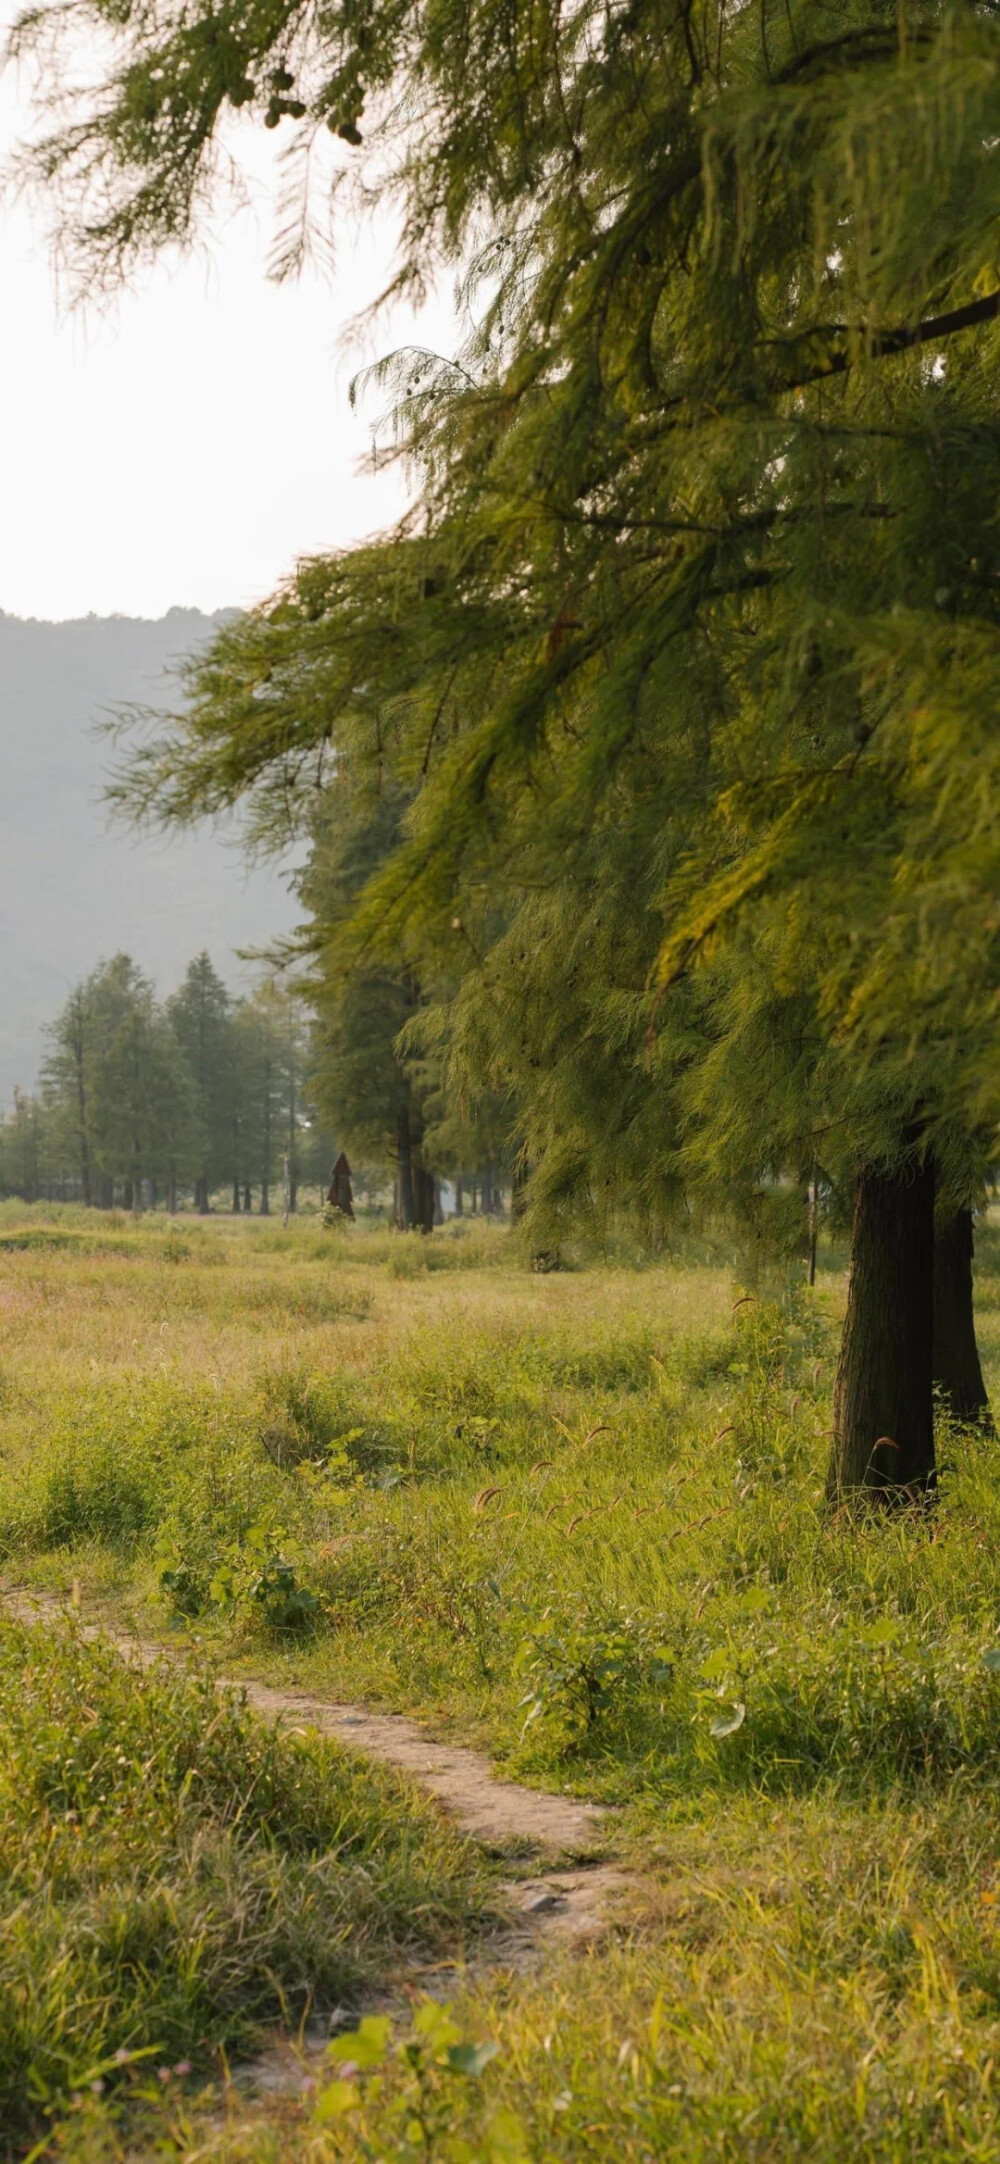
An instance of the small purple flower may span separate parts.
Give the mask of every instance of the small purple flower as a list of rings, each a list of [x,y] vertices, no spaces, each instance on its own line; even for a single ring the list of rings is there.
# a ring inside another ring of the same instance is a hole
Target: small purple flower
[[[157,2077],[161,2084],[165,2084],[169,2082],[171,2078],[171,2068],[164,2066],[157,2068]]]
[[[191,2073],[191,2062],[185,2059],[176,2063],[173,2072],[180,2077],[185,2077]]]

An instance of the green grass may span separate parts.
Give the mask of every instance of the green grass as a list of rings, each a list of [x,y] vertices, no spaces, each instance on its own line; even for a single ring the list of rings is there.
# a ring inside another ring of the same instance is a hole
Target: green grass
[[[2,1624],[0,1640],[0,2149],[14,2155],[78,2092],[121,2084],[132,2062],[209,2068],[222,2052],[245,2051],[266,2022],[298,2019],[310,2003],[350,2003],[401,1962],[453,1950],[488,1895],[486,1873],[475,1857],[402,1783],[325,1743],[285,1739],[248,1715],[233,1692],[220,1700],[208,1675],[164,1666],[142,1673],[103,1643],[87,1644],[71,1626],[57,1630]]]
[[[991,2061],[1000,2062],[996,1885],[1000,1871],[1000,1676],[985,1657],[1000,1646],[1000,1444],[940,1427],[941,1499],[933,1515],[830,1516],[822,1491],[843,1284],[842,1256],[826,1254],[815,1294],[793,1283],[739,1305],[723,1242],[701,1241],[639,1269],[623,1253],[544,1279],[527,1274],[507,1233],[480,1225],[411,1240],[359,1228],[82,1224],[57,1221],[91,1247],[0,1250],[0,1543],[6,1576],[64,1589],[79,1578],[86,1603],[182,1643],[193,1629],[212,1657],[271,1679],[430,1714],[441,1728],[481,1740],[507,1772],[622,1804],[620,1841],[645,1877],[636,1936],[589,1961],[463,1991],[462,2032],[496,2038],[502,2053],[481,2079],[449,2091],[451,2120],[485,2158],[497,2109],[516,2115],[525,2156],[789,2158],[993,2158],[1000,2146]],[[362,2156],[407,2154],[393,2111],[413,2072],[392,2058],[382,2099],[360,2098],[333,2140],[290,2105],[291,2156]],[[1000,1395],[1000,1244],[992,1231],[979,1240],[977,1310],[986,1375]],[[234,2108],[211,2154],[267,2155],[282,2117]],[[209,2137],[184,2128],[175,2118],[176,2155]],[[90,2145],[113,2137],[93,2119]]]

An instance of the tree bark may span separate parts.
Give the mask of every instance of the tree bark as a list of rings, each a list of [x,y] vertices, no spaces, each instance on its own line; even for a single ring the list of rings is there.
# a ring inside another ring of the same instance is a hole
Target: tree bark
[[[425,1234],[432,1230],[435,1222],[436,1183],[433,1174],[428,1171],[418,1159],[411,1157],[411,1186],[412,1202],[410,1226]]]
[[[415,1214],[412,1146],[408,1110],[404,1107],[399,1112],[397,1119],[397,1172],[399,1196],[398,1207],[399,1228],[406,1232],[412,1228]]]
[[[972,1209],[965,1207],[938,1217],[936,1224],[934,1260],[933,1378],[939,1387],[954,1419],[965,1425],[976,1424],[990,1431],[993,1425],[977,1346],[974,1320],[972,1267],[974,1248]]]
[[[261,1194],[260,1215],[270,1215],[271,1158],[272,1140],[271,1105],[272,1079],[270,1055],[267,1057],[264,1079]]]
[[[77,1028],[72,1047],[76,1089],[80,1158],[82,1201],[88,1208],[91,1204],[91,1175],[89,1141],[89,1121],[85,1078],[83,1028],[82,1019],[81,996],[78,992],[75,996],[75,1020]]]
[[[434,1175],[421,1164],[417,1163],[413,1165],[414,1214],[417,1228],[426,1235],[433,1230],[435,1219],[436,1185]]]
[[[835,1501],[859,1490],[912,1499],[935,1484],[932,1376],[934,1253],[934,1164],[928,1157],[893,1173],[872,1164],[863,1168],[856,1182],[848,1304],[834,1394],[834,1438],[827,1491]]]
[[[463,1180],[462,1174],[457,1174],[455,1182],[455,1206],[454,1213],[456,1217],[462,1217],[464,1213]]]
[[[291,1036],[292,1021],[291,1008],[289,1008],[289,1065],[287,1205],[289,1214],[296,1214],[298,1181],[297,1140],[297,1113],[295,1049]]]

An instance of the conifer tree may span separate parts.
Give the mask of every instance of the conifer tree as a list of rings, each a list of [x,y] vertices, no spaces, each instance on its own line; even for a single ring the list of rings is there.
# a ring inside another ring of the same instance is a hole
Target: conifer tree
[[[388,959],[344,969],[337,938],[367,880],[398,842],[406,799],[395,778],[385,777],[380,795],[371,793],[342,766],[337,786],[330,790],[315,818],[313,854],[300,891],[314,919],[316,954],[311,984],[317,1008],[312,1087],[323,1116],[350,1154],[390,1166],[394,1180],[396,1218],[402,1229],[430,1230],[434,1221],[435,1189],[433,1160],[428,1158],[423,1093],[414,1064],[407,1060],[399,1038],[420,1005],[420,988],[415,969],[393,967]]]
[[[209,1210],[211,1194],[222,1180],[233,1177],[234,1120],[237,1116],[234,1094],[235,1078],[229,996],[206,951],[201,953],[189,966],[182,985],[167,1003],[168,1018],[193,1088],[195,1135],[195,1207],[204,1214]]]
[[[87,982],[96,1047],[92,1093],[94,1146],[97,1163],[111,1180],[120,1179],[125,1208],[142,1208],[145,1189],[168,1177],[178,1149],[182,1147],[187,1080],[170,1028],[156,1005],[151,985],[128,956],[120,954],[98,968]]]
[[[658,921],[650,1030],[669,1050],[669,1105],[699,1107],[683,1146],[721,1161],[731,1154],[743,1048],[767,1008],[806,1043],[809,1084],[855,1192],[854,1265],[838,1387],[832,1488],[919,1493],[934,1482],[931,1392],[935,1189],[965,1208],[958,1169],[992,1154],[998,1111],[993,1025],[1000,958],[995,819],[999,694],[996,170],[1000,147],[1000,25],[991,6],[912,0],[904,7],[767,0],[755,10],[664,0],[574,10],[488,0],[478,12],[353,3],[322,12],[234,7],[225,18],[131,10],[117,29],[120,64],[99,100],[36,153],[36,167],[61,188],[85,272],[106,279],[190,230],[211,175],[216,125],[226,103],[295,129],[326,121],[349,146],[371,137],[374,184],[402,205],[403,283],[461,263],[479,316],[460,366],[405,354],[382,377],[396,388],[396,444],[424,476],[419,516],[394,545],[309,569],[275,607],[224,633],[198,673],[192,715],[146,745],[129,783],[132,805],[179,817],[251,795],[263,821],[332,744],[377,759],[380,724],[391,713],[415,796],[403,839],[352,912],[352,951],[423,969],[489,886],[506,910],[565,881],[626,798],[637,825],[643,778],[661,830],[631,874]],[[780,1165],[803,1104],[785,1065],[764,1062],[753,1163]],[[691,996],[709,1010],[689,1059],[677,1050]]]
[[[93,1104],[94,1071],[97,1053],[93,991],[88,981],[75,987],[48,1031],[50,1046],[43,1068],[43,1092],[56,1117],[59,1134],[65,1143],[69,1162],[79,1180],[80,1200],[89,1207],[94,1199],[92,1177],[94,1167]]]

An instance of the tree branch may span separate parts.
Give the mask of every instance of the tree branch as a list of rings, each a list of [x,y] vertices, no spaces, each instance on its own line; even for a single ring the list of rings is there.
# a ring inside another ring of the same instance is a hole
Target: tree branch
[[[928,318],[912,326],[901,326],[871,335],[870,350],[872,358],[888,357],[925,343],[936,343],[968,328],[995,319],[1000,312],[1000,290],[978,300],[936,317]],[[847,346],[842,348],[785,387],[792,391],[834,375],[846,372],[854,365],[855,356]],[[848,325],[832,326],[829,335],[844,339],[850,335]],[[862,326],[858,335],[867,338],[866,328]]]

